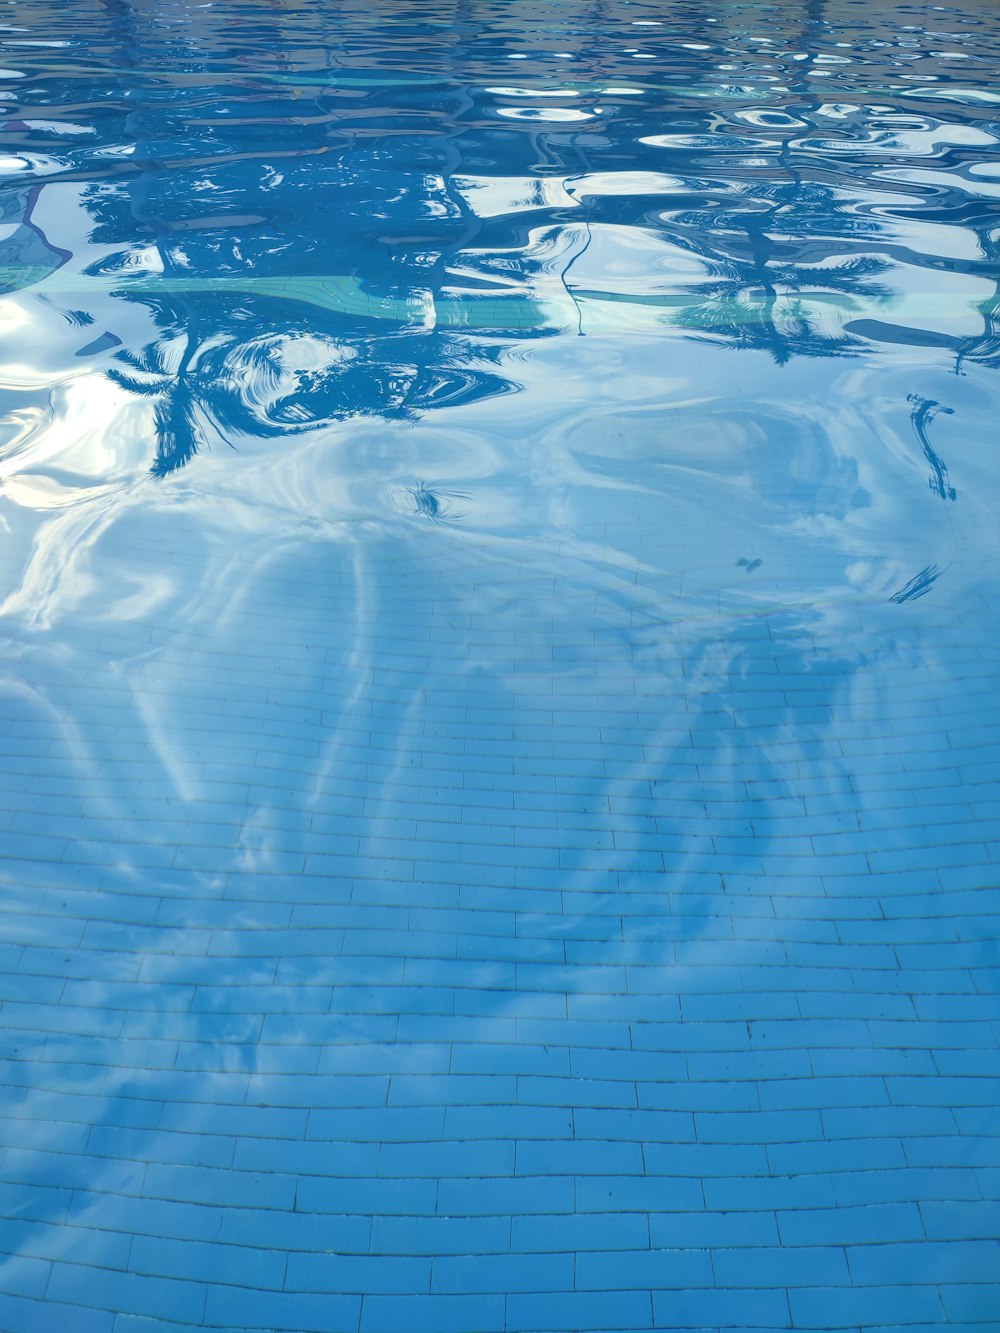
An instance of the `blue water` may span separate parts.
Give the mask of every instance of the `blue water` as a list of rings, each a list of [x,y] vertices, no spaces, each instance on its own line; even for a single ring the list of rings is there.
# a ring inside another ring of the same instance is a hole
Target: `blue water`
[[[1,12],[0,852],[1,1333],[537,1333],[609,1330],[1000,1330],[1000,788],[1000,457],[1000,15],[992,3],[699,3],[605,0],[337,4],[332,0],[8,0]]]

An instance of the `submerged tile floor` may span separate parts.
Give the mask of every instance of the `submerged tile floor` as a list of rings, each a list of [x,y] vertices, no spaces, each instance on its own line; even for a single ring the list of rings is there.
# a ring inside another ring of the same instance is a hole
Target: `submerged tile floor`
[[[588,592],[589,619],[576,620],[578,566],[556,551],[531,569],[488,549],[456,570],[453,533],[439,527],[408,552],[372,537],[362,579],[344,549],[289,546],[255,569],[255,601],[207,609],[202,624],[165,642],[136,625],[129,670],[104,678],[105,630],[96,625],[78,655],[95,670],[70,676],[40,653],[29,665],[39,693],[5,697],[5,858],[5,1027],[4,1210],[3,1329],[138,1332],[158,1328],[513,1330],[997,1326],[998,1026],[993,919],[1000,819],[990,765],[996,753],[995,619],[974,614],[949,638],[922,602],[851,607],[851,649],[795,612],[661,621],[639,571],[631,607]],[[114,783],[113,798],[70,776],[75,741],[43,696],[87,719],[87,743]],[[135,724],[151,697],[170,702],[155,742]],[[627,495],[607,523],[634,524],[637,500]],[[135,524],[121,535],[135,554],[143,538]],[[961,687],[942,696],[942,672]]]
[[[4,39],[0,319],[9,333],[0,452],[0,1333],[565,1333],[1000,1330],[1000,761],[995,197],[997,20],[991,9],[815,3],[799,8],[551,4],[350,8],[325,1],[16,3]]]

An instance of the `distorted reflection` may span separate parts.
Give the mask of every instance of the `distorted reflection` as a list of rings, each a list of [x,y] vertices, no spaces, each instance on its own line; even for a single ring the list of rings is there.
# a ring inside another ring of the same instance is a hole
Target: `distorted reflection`
[[[996,1253],[944,1247],[931,1305],[899,1305],[885,1272],[925,1273],[923,1197],[922,1162],[939,1164],[956,1199],[980,1200],[977,1061],[995,1042],[978,894],[996,883],[996,810],[982,758],[996,708],[997,483],[993,445],[1000,404],[998,21],[988,4],[707,4],[696,0],[235,0],[11,0],[0,33],[0,323],[8,348],[0,384],[0,905],[1,1017],[14,1028],[15,1115],[0,1117],[0,1169],[23,1213],[0,1266],[0,1328],[179,1328],[578,1330],[744,1327],[936,1327],[954,1292],[989,1272]],[[790,1197],[835,1244],[785,1252],[784,1203]]]
[[[830,17],[818,2],[786,36],[787,52],[733,24],[679,48],[648,24],[641,49],[630,47],[583,6],[565,13],[567,51],[530,51],[530,78],[517,88],[494,75],[533,22],[518,11],[484,11],[476,49],[428,46],[425,13],[393,11],[388,38],[343,49],[328,68],[321,4],[248,8],[255,44],[267,30],[271,58],[248,75],[215,81],[214,66],[231,38],[214,7],[168,9],[169,21],[143,0],[84,5],[100,60],[32,48],[21,61],[46,92],[47,118],[8,119],[5,129],[16,174],[40,181],[7,194],[7,215],[19,219],[0,250],[6,289],[32,288],[74,319],[93,320],[86,294],[99,288],[149,311],[153,337],[102,329],[75,354],[112,357],[104,370],[119,387],[146,400],[154,476],[167,477],[201,450],[277,442],[355,415],[405,419],[521,387],[514,367],[528,338],[571,332],[697,337],[773,358],[869,356],[875,345],[950,348],[960,365],[994,356],[991,264],[996,262],[989,175],[975,175],[998,142],[991,107],[946,86],[946,64],[923,91],[900,83],[896,102],[868,103],[869,85],[895,77],[911,56],[899,40],[857,31],[836,56],[827,49]],[[90,218],[88,241],[55,245],[32,217],[41,189],[75,194]],[[915,228],[923,221],[954,238],[949,269],[981,281],[939,298]],[[600,117],[600,127],[567,125],[559,101],[588,104]],[[79,109],[108,87],[118,92],[92,126]],[[509,119],[512,101],[544,118],[519,130]],[[961,123],[942,118],[944,93],[960,106]],[[637,56],[650,61],[647,83],[632,80]],[[683,13],[690,32],[706,19],[694,4]],[[673,82],[667,99],[657,92],[660,64]],[[719,72],[739,71],[750,83],[719,83]],[[821,76],[837,64],[836,101]],[[73,281],[57,277],[75,254]],[[933,166],[923,177],[910,166],[915,159]]]
[[[931,490],[942,500],[957,500],[957,491],[949,483],[947,467],[932,447],[927,434],[930,423],[937,413],[951,414],[953,410],[933,400],[924,399],[914,393],[907,400],[913,404],[912,417],[913,425],[924,452],[925,457],[932,470],[928,483]]]

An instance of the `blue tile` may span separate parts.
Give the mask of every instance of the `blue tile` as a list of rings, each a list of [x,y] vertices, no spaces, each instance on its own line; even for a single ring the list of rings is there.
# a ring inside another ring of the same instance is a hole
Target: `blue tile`
[[[847,1255],[853,1281],[857,1285],[903,1285],[916,1282],[945,1284],[995,1272],[1000,1258],[1000,1239],[957,1241],[929,1241],[906,1244],[882,1244],[848,1248]]]
[[[929,1286],[906,1285],[871,1288],[817,1287],[810,1290],[790,1290],[789,1302],[795,1327],[812,1329],[843,1329],[855,1325],[871,1326],[875,1322],[890,1326],[939,1325],[942,1321],[942,1306],[936,1288]]]
[[[371,1223],[368,1215],[322,1215],[305,1211],[277,1214],[265,1209],[234,1208],[223,1211],[219,1224],[214,1234],[221,1243],[237,1246],[266,1246],[277,1251],[328,1252],[333,1251],[342,1256],[367,1255],[370,1245]]]
[[[641,1291],[597,1291],[526,1295],[513,1293],[507,1299],[507,1329],[514,1333],[546,1333],[550,1330],[571,1332],[584,1325],[609,1330],[639,1330],[653,1327],[650,1295]]]
[[[550,1253],[535,1255],[519,1252],[508,1254],[440,1256],[434,1259],[431,1281],[432,1292],[446,1294],[549,1292],[567,1291],[572,1288],[575,1256],[571,1253],[557,1254]]]
[[[1000,1200],[980,1200],[973,1198],[959,1202],[956,1198],[928,1200],[924,1194],[920,1206],[927,1237],[932,1240],[996,1239],[1000,1234]]]
[[[879,1204],[861,1207],[840,1207],[820,1210],[803,1208],[792,1211],[779,1211],[777,1216],[780,1234],[784,1243],[794,1245],[846,1245],[866,1243],[879,1244],[891,1241],[920,1240],[923,1236],[923,1228],[917,1204],[908,1202]]]
[[[365,1297],[361,1316],[360,1333],[396,1333],[402,1326],[417,1333],[465,1333],[471,1328],[487,1333],[501,1333],[505,1326],[504,1296],[498,1294],[412,1295],[403,1296],[371,1295]]]
[[[799,1144],[767,1145],[768,1162],[773,1172],[779,1175],[794,1175],[811,1172],[820,1173],[860,1172],[872,1169],[885,1170],[906,1167],[909,1143],[905,1154],[902,1140],[898,1138],[873,1138],[861,1140],[828,1140]]]
[[[716,1282],[720,1288],[787,1288],[850,1285],[852,1279],[843,1247],[811,1247],[792,1243],[785,1248],[749,1248],[715,1250],[712,1257]]]
[[[15,1295],[0,1292],[0,1318],[3,1328],[11,1333],[60,1333],[69,1328],[85,1333],[112,1333],[115,1316],[113,1312],[60,1303],[52,1297],[41,1300],[22,1298]]]
[[[284,1288],[291,1292],[326,1294],[330,1293],[367,1295],[378,1294],[415,1294],[429,1292],[431,1277],[431,1259],[383,1255],[372,1256],[313,1253],[289,1253]]]
[[[445,1116],[445,1132],[447,1137],[457,1139],[529,1139],[550,1141],[572,1138],[574,1130],[572,1110],[553,1107],[518,1106],[449,1106]]]
[[[638,1144],[609,1141],[578,1140],[571,1142],[554,1142],[544,1143],[522,1142],[517,1145],[517,1173],[529,1175],[568,1175],[617,1176],[629,1174],[643,1175],[645,1170],[642,1151]]]
[[[185,1166],[150,1164],[144,1175],[143,1192],[147,1197],[193,1203],[258,1207],[291,1208],[295,1198],[295,1178],[289,1175],[217,1171]]]
[[[0,1290],[12,1296],[20,1296],[38,1299],[45,1294],[51,1271],[51,1264],[44,1259],[21,1254],[7,1255],[0,1265]]]
[[[707,1288],[713,1284],[713,1262],[708,1252],[689,1249],[674,1250],[644,1248],[640,1250],[600,1251],[587,1255],[585,1263],[580,1264],[577,1275],[577,1289],[600,1293],[616,1288],[647,1292],[654,1289],[674,1289]]]
[[[789,1327],[789,1302],[784,1291],[746,1290],[711,1288],[653,1292],[654,1326],[661,1329],[704,1328],[708,1326],[747,1329],[773,1329]]]
[[[649,1224],[651,1243],[657,1247],[675,1249],[687,1247],[695,1249],[709,1249],[747,1246],[756,1247],[779,1243],[777,1227],[774,1215],[766,1212],[689,1212],[680,1213],[666,1212],[650,1213]]]
[[[464,1217],[460,1218],[438,1217],[377,1217],[372,1222],[371,1247],[373,1254],[432,1255],[452,1252],[469,1254],[506,1252],[510,1246],[510,1221],[503,1217]]]
[[[514,1142],[487,1140],[475,1142],[451,1142],[443,1140],[435,1143],[385,1143],[381,1149],[379,1170],[382,1176],[443,1178],[469,1176],[509,1176],[514,1170]],[[524,1149],[527,1154],[531,1145],[525,1144]]]
[[[512,1220],[510,1245],[513,1251],[520,1254],[592,1251],[616,1251],[642,1248],[647,1244],[649,1231],[645,1217],[638,1213],[610,1210],[606,1212],[592,1212],[563,1215],[514,1216]]]
[[[383,1179],[342,1181],[328,1178],[303,1176],[298,1180],[297,1207],[305,1213],[328,1215],[360,1214],[367,1219],[377,1213],[388,1215],[424,1215],[433,1213],[437,1182],[432,1179]]]
[[[48,1278],[48,1265],[39,1261],[61,1258],[70,1244],[75,1262],[96,1264],[110,1268],[126,1268],[130,1243],[130,1236],[95,1227],[96,1219],[90,1218],[86,1226],[63,1227],[60,1213],[48,1214],[41,1208],[36,1208],[37,1217],[20,1216],[0,1219],[0,1246],[6,1254],[16,1256],[26,1264],[22,1280],[30,1286],[35,1279],[32,1274],[37,1274],[42,1290],[38,1292],[17,1286],[16,1293],[30,1296],[43,1294]],[[5,1264],[5,1281],[10,1281],[9,1264]]]
[[[207,1288],[203,1283],[119,1272],[65,1262],[53,1263],[45,1299],[68,1304],[73,1303],[150,1317],[163,1317],[181,1322],[200,1323],[205,1313]]]
[[[441,1214],[448,1216],[469,1216],[503,1214],[525,1215],[529,1214],[572,1213],[574,1206],[574,1180],[571,1176],[562,1178],[518,1176],[514,1178],[442,1178],[438,1183],[438,1207]]]
[[[128,1261],[129,1270],[135,1273],[209,1283],[222,1283],[234,1286],[267,1289],[281,1287],[285,1268],[285,1255],[281,1251],[253,1248],[248,1246],[168,1240],[161,1237],[134,1237]]]
[[[361,1296],[326,1293],[322,1295],[301,1294],[293,1292],[268,1292],[214,1285],[209,1288],[205,1316],[205,1325],[257,1330],[294,1329],[306,1333],[339,1333],[346,1328],[357,1329],[361,1305]]]
[[[954,1325],[966,1322],[987,1327],[996,1319],[996,1312],[1000,1305],[1000,1283],[987,1281],[976,1281],[962,1284],[950,1284],[940,1287],[941,1300],[947,1320]]]
[[[974,1169],[925,1168],[899,1169],[888,1171],[876,1168],[852,1173],[840,1173],[833,1177],[833,1186],[837,1203],[846,1206],[879,1203],[902,1203],[919,1199],[922,1208],[928,1200],[944,1200],[957,1202],[959,1207],[964,1207],[964,1201],[982,1198]]]

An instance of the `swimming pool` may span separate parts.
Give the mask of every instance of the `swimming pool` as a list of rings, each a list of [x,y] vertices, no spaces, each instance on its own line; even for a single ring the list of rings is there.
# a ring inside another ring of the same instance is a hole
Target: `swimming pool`
[[[1000,1329],[998,532],[1000,19],[990,3],[757,5],[565,0],[337,4],[330,0],[13,0],[3,11],[0,314],[5,340],[0,447],[0,945],[3,1045],[0,1326],[4,1333],[177,1333],[194,1328],[320,1333]]]

